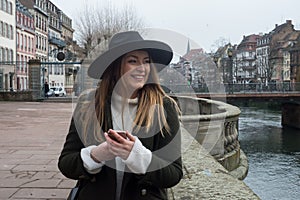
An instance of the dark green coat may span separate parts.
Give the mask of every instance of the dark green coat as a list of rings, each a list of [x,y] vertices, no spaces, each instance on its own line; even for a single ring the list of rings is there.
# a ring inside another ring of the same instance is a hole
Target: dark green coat
[[[182,170],[181,151],[181,140],[178,114],[175,109],[173,103],[168,98],[164,98],[164,104],[167,120],[171,130],[171,134],[164,132],[164,136],[160,133],[158,133],[153,136],[145,138],[139,138],[145,147],[152,151],[152,159],[147,173],[142,175],[126,172],[124,174],[121,192],[121,200],[167,199],[166,188],[169,188],[177,184],[181,179],[183,174]],[[89,174],[85,169],[80,154],[81,149],[85,147],[78,133],[73,117],[71,121],[70,128],[63,149],[59,158],[58,166],[61,172],[67,177],[71,179],[80,179],[83,186],[79,194],[79,199],[86,200],[115,200],[116,178],[116,169],[104,165],[99,173],[95,174]],[[110,106],[109,101],[106,106],[108,111],[107,120],[112,128]],[[114,160],[109,161],[114,165]]]

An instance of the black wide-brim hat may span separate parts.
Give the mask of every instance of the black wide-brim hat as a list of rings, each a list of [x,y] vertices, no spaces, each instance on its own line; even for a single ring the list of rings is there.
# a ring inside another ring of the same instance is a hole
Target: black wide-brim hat
[[[104,72],[109,66],[112,63],[121,56],[129,52],[136,50],[146,50],[155,64],[157,71],[160,71],[170,63],[173,57],[173,52],[170,46],[164,42],[153,40],[144,40],[140,34],[136,31],[129,31],[125,32],[121,32],[116,34],[112,37],[110,41],[108,50],[95,59],[88,69],[88,76],[97,79],[101,79]]]

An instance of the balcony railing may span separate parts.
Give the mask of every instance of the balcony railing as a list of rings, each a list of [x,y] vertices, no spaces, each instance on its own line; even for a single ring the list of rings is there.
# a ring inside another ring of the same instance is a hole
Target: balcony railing
[[[47,40],[49,40],[49,43],[56,45],[57,45],[57,46],[62,48],[66,46],[66,44],[63,40],[53,37],[51,37]]]

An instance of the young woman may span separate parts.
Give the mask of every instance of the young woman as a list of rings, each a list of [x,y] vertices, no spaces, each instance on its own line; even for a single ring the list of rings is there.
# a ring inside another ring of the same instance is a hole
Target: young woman
[[[157,72],[170,63],[173,55],[171,48],[166,44],[158,41],[144,40],[136,31],[120,32],[113,36],[109,45],[109,50],[98,57],[89,68],[88,75],[93,78],[101,79],[97,88],[82,94],[78,100],[71,122],[69,130],[58,164],[60,171],[68,178],[79,180],[80,186],[77,198],[86,200],[101,199],[105,200],[168,199],[166,189],[175,185],[182,179],[181,143],[179,119],[179,110],[174,100],[167,95],[159,84]]]

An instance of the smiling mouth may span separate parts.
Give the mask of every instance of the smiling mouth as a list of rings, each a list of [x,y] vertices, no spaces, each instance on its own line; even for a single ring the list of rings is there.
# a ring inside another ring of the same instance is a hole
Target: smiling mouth
[[[145,76],[143,75],[132,75],[133,78],[139,80],[144,80]]]

